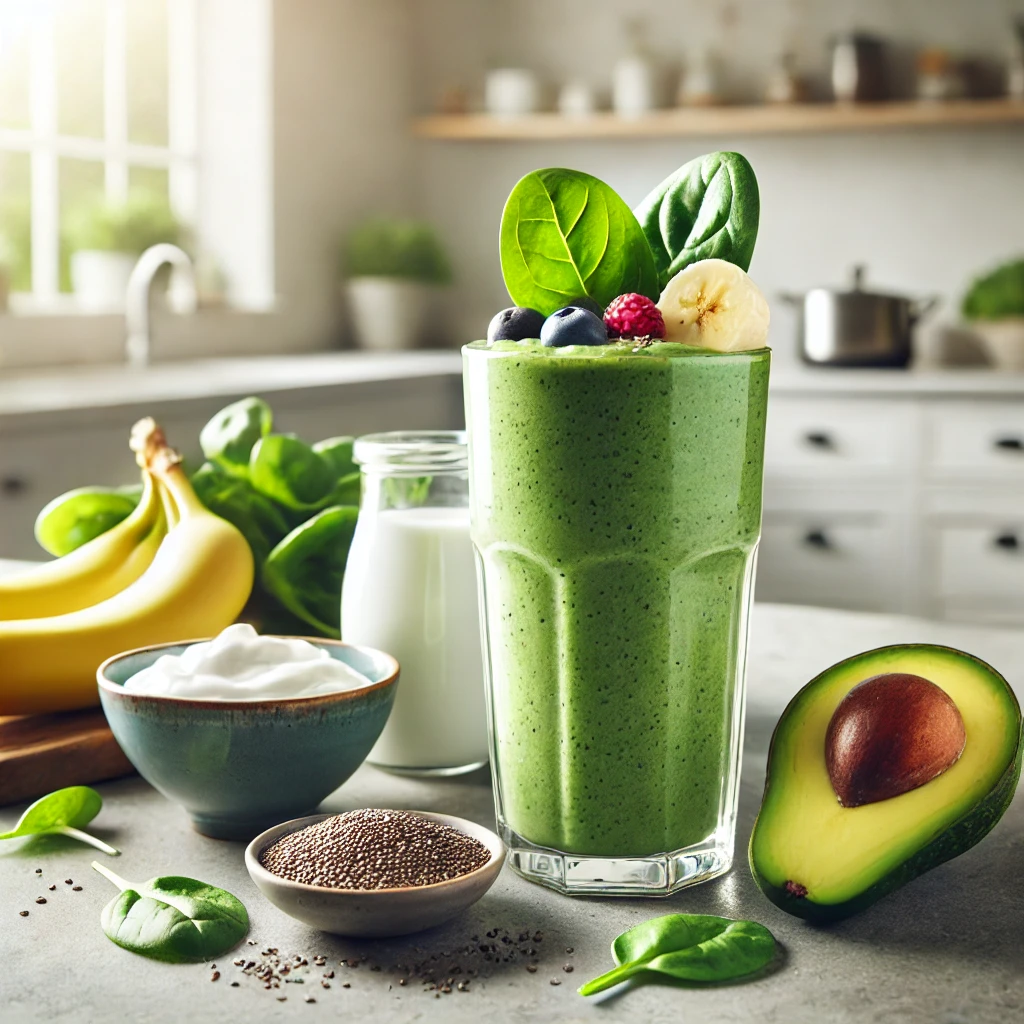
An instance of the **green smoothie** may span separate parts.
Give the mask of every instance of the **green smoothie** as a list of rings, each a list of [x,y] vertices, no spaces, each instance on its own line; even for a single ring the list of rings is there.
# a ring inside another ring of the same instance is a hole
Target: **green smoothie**
[[[698,845],[732,824],[738,775],[747,616],[761,515],[763,449],[770,355],[768,350],[724,354],[673,343],[657,343],[634,350],[631,343],[553,348],[527,342],[473,343],[464,349],[473,539],[482,562],[499,817],[504,826],[533,845],[594,857],[645,857]]]

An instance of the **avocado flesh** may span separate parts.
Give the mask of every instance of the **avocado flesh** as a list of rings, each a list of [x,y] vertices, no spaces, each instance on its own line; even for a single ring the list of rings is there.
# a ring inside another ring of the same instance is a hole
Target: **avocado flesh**
[[[859,911],[886,893],[975,844],[996,824],[1012,798],[1021,766],[1021,711],[1015,696],[1003,678],[984,662],[952,649],[929,645],[910,645],[884,648],[858,655],[827,670],[802,689],[784,711],[772,738],[764,799],[751,839],[749,854],[754,879],[773,902],[792,914],[818,920],[837,919]],[[941,687],[956,704],[964,722],[967,740],[959,760],[942,774],[918,788],[886,800],[849,808],[841,807],[830,782],[825,761],[825,734],[836,707],[853,687],[872,676],[893,672],[920,675]]]

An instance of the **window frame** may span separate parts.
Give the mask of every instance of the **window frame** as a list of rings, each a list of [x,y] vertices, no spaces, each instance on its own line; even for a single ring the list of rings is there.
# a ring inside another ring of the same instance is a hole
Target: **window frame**
[[[104,0],[104,137],[98,139],[58,133],[58,87],[55,41],[59,4],[47,4],[32,16],[29,70],[30,128],[22,129],[0,127],[0,151],[28,154],[30,162],[31,256],[32,290],[21,297],[39,311],[66,309],[66,300],[60,291],[60,205],[59,160],[64,157],[103,162],[105,195],[114,202],[126,199],[129,187],[129,171],[132,166],[167,169],[171,208],[182,221],[195,226],[199,209],[198,152],[198,0],[167,0],[168,86],[168,145],[162,146],[133,143],[128,140],[127,65],[127,6],[125,0]]]

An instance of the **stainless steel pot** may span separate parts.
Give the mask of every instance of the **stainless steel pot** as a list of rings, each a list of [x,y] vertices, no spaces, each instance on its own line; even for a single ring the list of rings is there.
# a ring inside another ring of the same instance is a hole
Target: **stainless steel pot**
[[[865,291],[863,287],[865,268],[857,265],[854,269],[852,290],[842,291],[825,288],[812,289],[803,296],[785,295],[780,297],[801,309],[801,356],[809,364],[854,367],[905,367],[911,359],[912,328],[939,300],[935,298],[920,300]]]

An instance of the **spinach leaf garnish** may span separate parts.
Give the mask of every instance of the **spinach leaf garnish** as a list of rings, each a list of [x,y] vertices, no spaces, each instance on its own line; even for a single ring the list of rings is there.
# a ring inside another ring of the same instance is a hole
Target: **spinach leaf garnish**
[[[770,963],[775,956],[776,944],[771,932],[760,924],[707,915],[671,914],[644,922],[619,935],[612,944],[612,955],[618,967],[581,986],[579,993],[585,996],[593,995],[639,974],[649,971],[690,982],[719,982],[739,978],[756,972]]]
[[[245,906],[231,893],[197,880],[179,876],[160,876],[143,883],[129,882],[94,861],[91,866],[122,891],[101,912],[101,925],[107,937],[116,944],[130,951],[153,959],[174,963],[199,962],[216,958],[239,943],[248,932],[249,920]]]
[[[53,834],[65,835],[88,844],[111,856],[118,856],[118,850],[81,829],[95,818],[102,807],[102,799],[96,791],[87,786],[73,786],[61,789],[40,798],[27,808],[13,830],[0,834],[0,840],[34,835]]]
[[[603,308],[621,293],[637,292],[657,301],[660,291],[654,257],[633,213],[612,188],[591,175],[561,167],[536,170],[520,180],[511,192],[503,212],[500,233],[500,254],[504,282],[514,303],[549,314],[587,295]]]
[[[658,185],[636,209],[635,213],[654,256],[661,288],[684,267],[700,260],[716,258],[731,262],[745,271],[749,268],[756,240],[759,221],[759,193],[756,177],[750,164],[741,154],[733,152],[715,152],[691,160]]]

